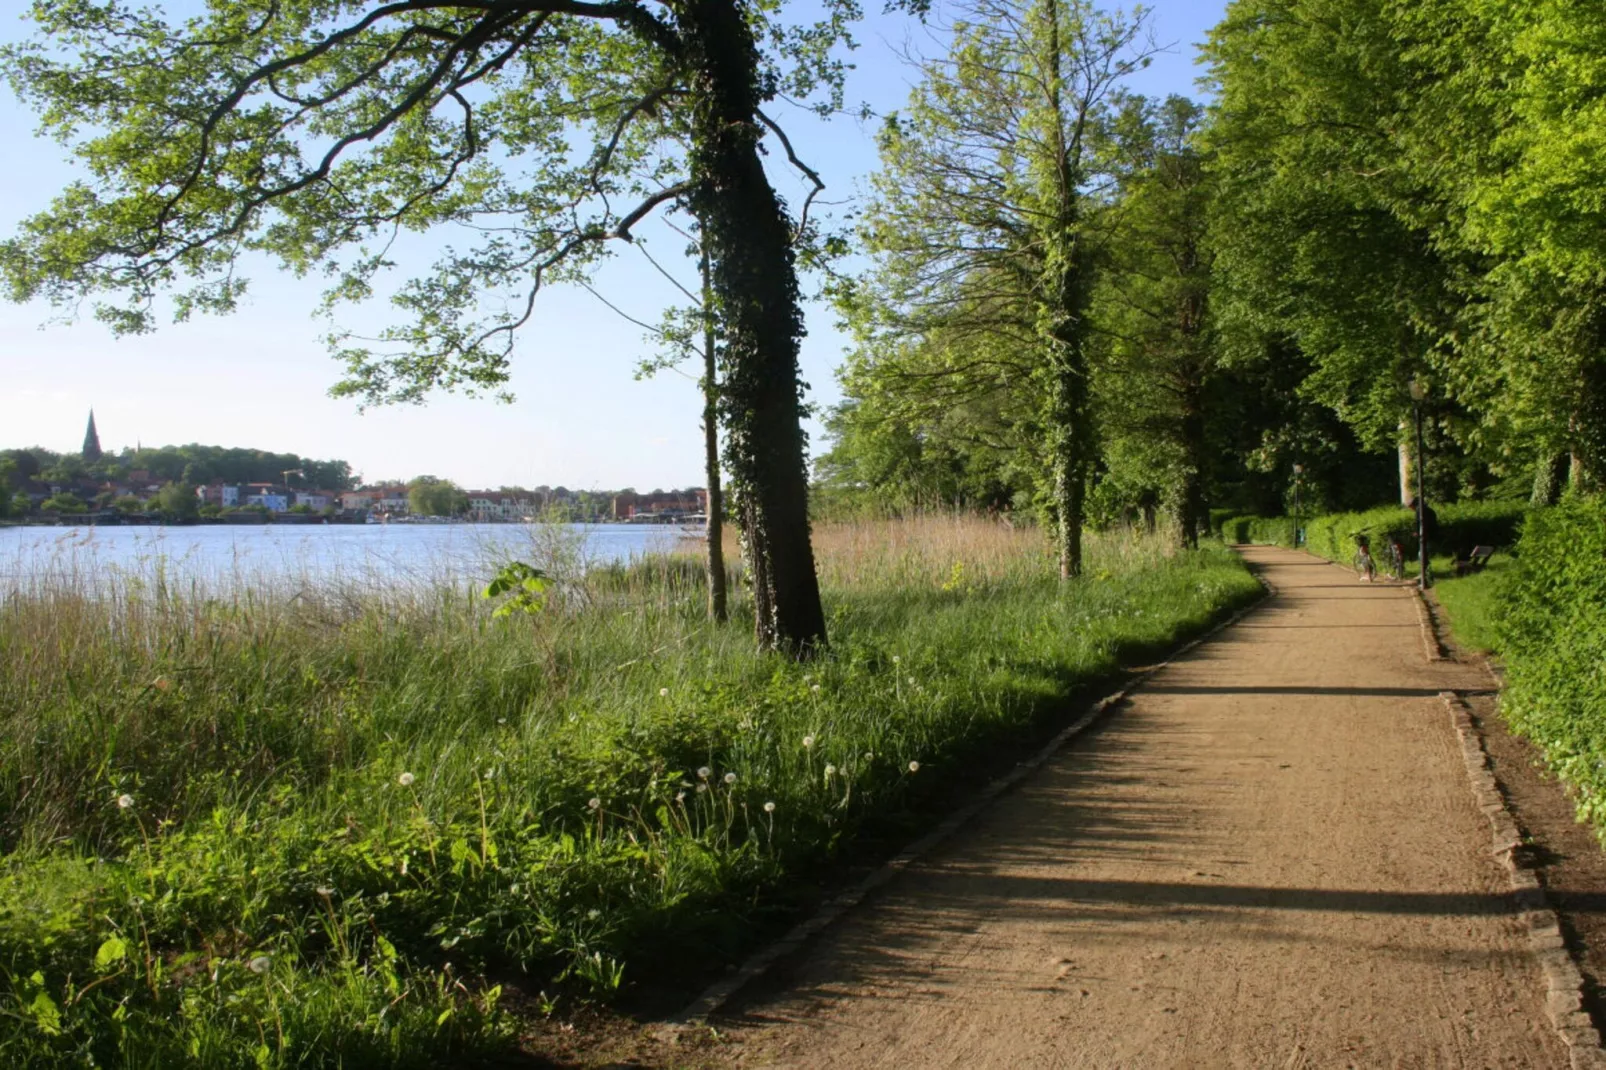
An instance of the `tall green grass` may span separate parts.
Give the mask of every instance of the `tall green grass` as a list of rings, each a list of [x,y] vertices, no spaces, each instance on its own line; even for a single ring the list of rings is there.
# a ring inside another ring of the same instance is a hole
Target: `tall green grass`
[[[964,517],[822,527],[817,540],[832,635],[830,652],[808,665],[753,653],[749,626],[708,624],[695,560],[581,569],[557,547],[542,563],[556,579],[544,612],[494,619],[484,601],[457,587],[297,589],[179,583],[157,563],[143,575],[107,577],[69,569],[28,573],[0,596],[0,1051],[18,1065],[252,1066],[453,1064],[505,1048],[513,1029],[493,977],[535,993],[611,996],[639,980],[690,984],[739,954],[757,927],[789,909],[805,882],[870,839],[902,836],[970,791],[989,758],[1034,740],[1077,690],[1251,599],[1259,587],[1224,549],[1171,555],[1156,542],[1112,536],[1091,541],[1088,578],[1060,588],[1039,536]]]

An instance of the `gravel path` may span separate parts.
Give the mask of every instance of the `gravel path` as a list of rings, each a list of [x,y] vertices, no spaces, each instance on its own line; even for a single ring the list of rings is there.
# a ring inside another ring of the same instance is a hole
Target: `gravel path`
[[[1542,982],[1515,920],[1438,691],[1488,687],[1476,669],[1425,662],[1413,600],[1395,586],[1358,584],[1340,570],[1276,548],[1244,550],[1278,592],[1257,611],[1154,676],[1106,721],[818,940],[800,960],[749,996],[730,1026],[727,1057],[746,1067],[1565,1067],[1568,1057],[1545,1017]]]

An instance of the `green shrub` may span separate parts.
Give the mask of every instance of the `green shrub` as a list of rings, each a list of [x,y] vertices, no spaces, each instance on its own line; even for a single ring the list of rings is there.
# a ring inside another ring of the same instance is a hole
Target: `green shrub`
[[[1606,498],[1571,499],[1556,507],[1532,512],[1525,526],[1509,581],[1504,586],[1507,607],[1496,628],[1499,647],[1506,663],[1507,682],[1501,708],[1512,728],[1539,743],[1553,769],[1575,789],[1579,813],[1606,838]]]

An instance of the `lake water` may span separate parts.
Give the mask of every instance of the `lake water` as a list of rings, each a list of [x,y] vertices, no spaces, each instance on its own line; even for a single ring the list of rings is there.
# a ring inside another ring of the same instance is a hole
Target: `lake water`
[[[583,566],[669,550],[688,536],[674,527],[654,525],[496,524],[230,525],[191,526],[29,527],[0,528],[0,584],[55,573],[85,577],[149,573],[159,566],[169,575],[223,584],[288,579],[302,582],[383,583],[482,582],[502,564],[517,559],[547,566],[555,555]]]

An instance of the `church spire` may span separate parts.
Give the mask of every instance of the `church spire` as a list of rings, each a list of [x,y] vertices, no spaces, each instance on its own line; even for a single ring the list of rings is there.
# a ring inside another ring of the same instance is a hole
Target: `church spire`
[[[93,462],[101,458],[102,452],[94,417],[93,411],[91,408],[89,416],[81,453],[85,461]]]

